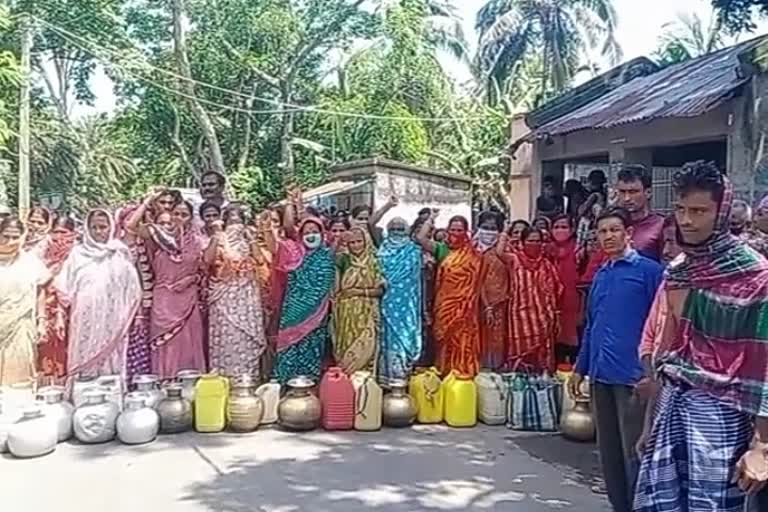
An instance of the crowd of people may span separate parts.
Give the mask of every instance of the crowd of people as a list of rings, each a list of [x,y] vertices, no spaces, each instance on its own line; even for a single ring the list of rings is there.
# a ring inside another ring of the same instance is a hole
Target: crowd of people
[[[768,265],[763,255],[768,247],[768,199],[758,203],[754,220],[749,204],[733,200],[730,182],[712,163],[692,162],[674,177],[675,211],[667,217],[651,211],[651,176],[643,165],[624,165],[618,170],[613,201],[609,201],[604,172],[592,171],[585,185],[569,179],[560,198],[553,180],[545,179],[535,219],[510,221],[500,211],[483,211],[474,222],[460,216],[442,220],[438,209],[423,208],[416,219],[391,218],[382,230],[377,224],[400,203],[395,196],[377,212],[364,205],[350,212],[322,211],[303,203],[301,191],[292,189],[284,201],[254,215],[244,203],[225,200],[226,177],[211,171],[201,178],[201,204],[190,204],[175,189],[155,189],[137,204],[90,210],[80,227],[71,216],[34,207],[23,220],[4,211],[0,225],[0,386],[32,381],[67,382],[75,376],[156,374],[170,380],[183,368],[288,381],[299,374],[318,379],[329,364],[347,371],[372,370],[382,384],[408,377],[416,366],[436,365],[441,372],[475,376],[481,368],[497,371],[553,372],[558,364],[574,363],[571,391],[578,395],[582,379],[589,377],[608,498],[616,511],[657,512],[692,510],[742,511],[747,493],[755,494],[768,479],[768,323]]]

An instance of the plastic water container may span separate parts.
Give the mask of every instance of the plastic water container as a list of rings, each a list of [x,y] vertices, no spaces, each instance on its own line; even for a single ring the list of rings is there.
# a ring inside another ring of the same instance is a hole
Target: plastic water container
[[[319,396],[322,406],[321,426],[327,430],[350,430],[354,428],[355,410],[355,392],[351,381],[340,367],[330,367],[321,380],[319,390]]]
[[[355,415],[354,426],[355,430],[364,431],[372,431],[379,430],[382,425],[382,414],[383,390],[376,381],[371,372],[367,371],[357,371],[352,376],[352,382],[355,393]]]
[[[475,377],[475,383],[477,387],[478,419],[482,422],[488,425],[502,425],[506,423],[507,409],[507,403],[509,394],[507,385],[503,378],[500,374],[491,371],[483,370]]]
[[[476,425],[477,421],[477,387],[472,376],[459,374],[454,371],[446,377],[443,383],[444,392],[445,408],[444,417],[447,424],[452,427],[471,427]]]
[[[195,388],[194,417],[195,415],[195,430],[202,433],[214,433],[223,431],[226,425],[226,417],[225,413],[228,393],[229,383],[225,377],[209,374],[201,377],[198,381]]]
[[[280,399],[281,386],[276,379],[273,379],[268,382],[263,384],[257,388],[255,392],[256,396],[261,397],[264,404],[264,413],[261,424],[272,424],[278,422],[278,407]]]
[[[442,423],[444,416],[444,391],[439,372],[435,367],[418,369],[409,382],[409,393],[416,403],[417,407],[417,413],[416,422],[424,424],[431,424]]]

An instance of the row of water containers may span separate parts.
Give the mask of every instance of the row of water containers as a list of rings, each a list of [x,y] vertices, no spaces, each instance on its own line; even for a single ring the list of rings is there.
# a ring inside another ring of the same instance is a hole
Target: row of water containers
[[[442,379],[438,369],[432,368],[418,368],[407,384],[407,396],[412,405],[413,417],[400,422],[387,422],[387,411],[394,408],[387,405],[388,398],[398,395],[397,385],[392,385],[387,395],[375,380],[355,373],[350,379],[340,372],[327,372],[320,384],[320,398],[323,414],[321,424],[327,430],[355,429],[364,431],[377,430],[382,426],[382,408],[384,412],[384,424],[390,426],[394,423],[407,424],[414,421],[423,424],[445,423],[452,427],[462,428],[475,426],[478,421],[488,425],[504,425],[507,421],[510,383],[500,374],[483,370],[475,378],[452,372]],[[407,414],[408,407],[398,407],[396,414]]]

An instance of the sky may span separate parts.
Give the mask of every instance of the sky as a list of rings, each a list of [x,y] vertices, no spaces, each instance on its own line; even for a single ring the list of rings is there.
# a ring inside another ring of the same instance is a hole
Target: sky
[[[706,25],[710,22],[712,13],[710,0],[613,0],[618,18],[616,37],[623,51],[623,60],[625,61],[641,56],[649,56],[657,46],[665,24],[673,22],[682,14],[697,14]],[[79,115],[96,112],[108,112],[114,109],[115,101],[110,82],[99,69],[93,82],[97,100],[94,108],[81,107],[76,110]],[[455,0],[454,4],[458,6],[459,12],[464,21],[464,31],[474,50],[477,38],[474,31],[474,24],[476,13],[484,5],[484,0]],[[442,59],[443,65],[452,76],[461,82],[469,80],[469,72],[466,67],[446,57]],[[768,33],[768,21],[763,21],[758,26],[758,30],[754,35]],[[602,64],[602,69],[608,70],[608,62]],[[742,39],[754,36],[746,35]],[[582,80],[590,78],[585,75]]]

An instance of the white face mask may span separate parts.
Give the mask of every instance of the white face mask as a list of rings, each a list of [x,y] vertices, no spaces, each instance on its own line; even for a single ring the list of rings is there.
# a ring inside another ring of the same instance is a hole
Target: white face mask
[[[497,242],[499,235],[498,231],[483,229],[482,228],[477,230],[476,237],[475,237],[478,243],[483,247],[491,247]]]
[[[309,249],[315,249],[319,248],[322,242],[322,236],[318,233],[310,233],[303,236],[303,241],[305,246]]]

